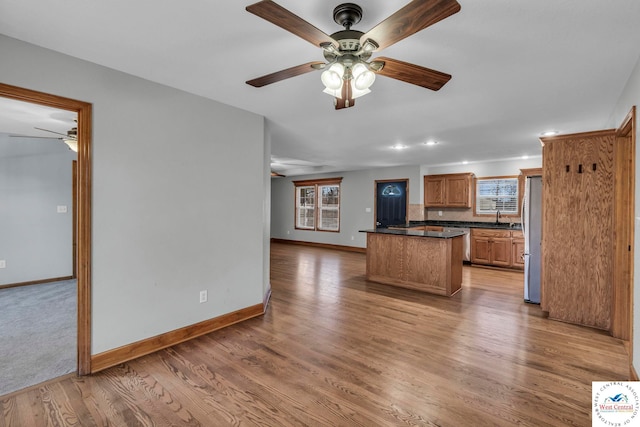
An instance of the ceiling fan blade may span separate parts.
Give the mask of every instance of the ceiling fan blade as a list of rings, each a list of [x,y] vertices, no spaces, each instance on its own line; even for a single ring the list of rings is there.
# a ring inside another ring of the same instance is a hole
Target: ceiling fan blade
[[[42,139],[55,139],[62,140],[62,138],[58,137],[50,137],[38,136],[20,135],[9,135],[9,137],[20,138]]]
[[[440,89],[451,79],[451,75],[424,67],[409,63],[385,57],[378,57],[376,61],[384,62],[384,66],[377,74],[406,82],[436,91]]]
[[[247,11],[256,15],[296,35],[318,47],[322,43],[328,42],[337,47],[337,42],[325,33],[283,7],[270,0],[264,0],[246,7]]]
[[[458,12],[461,8],[460,4],[455,0],[414,0],[381,22],[361,37],[360,41],[362,45],[368,39],[374,40],[379,46],[377,50],[379,51],[448,17]]]
[[[66,138],[71,139],[76,139],[76,137],[72,135],[66,134],[61,133],[45,129],[36,127],[33,128],[43,131],[48,132],[59,135],[61,135]]]
[[[315,71],[313,65],[325,64],[322,62],[318,61],[315,61],[300,65],[276,72],[260,77],[245,82],[248,84],[255,87],[260,87],[293,77],[313,71]]]

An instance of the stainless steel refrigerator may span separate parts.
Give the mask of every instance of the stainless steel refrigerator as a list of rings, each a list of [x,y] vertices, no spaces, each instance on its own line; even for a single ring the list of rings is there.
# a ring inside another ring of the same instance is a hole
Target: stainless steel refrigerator
[[[525,191],[522,207],[522,225],[525,242],[524,255],[524,298],[525,302],[540,304],[541,253],[542,219],[542,178],[538,176],[534,176],[526,178]]]

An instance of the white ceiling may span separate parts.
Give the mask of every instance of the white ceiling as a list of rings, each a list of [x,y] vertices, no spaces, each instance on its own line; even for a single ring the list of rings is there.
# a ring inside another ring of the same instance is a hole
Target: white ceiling
[[[76,126],[76,121],[77,114],[72,112],[0,97],[0,132],[15,135],[58,138],[59,136],[51,132],[57,132],[64,135],[69,130]],[[43,131],[35,128],[45,129],[51,131],[49,132]]]
[[[135,0],[88,1],[56,0],[0,0],[0,33],[263,115],[271,122],[273,156],[282,162],[296,164],[284,173],[293,174],[409,164],[431,165],[540,155],[539,133],[551,129],[567,133],[605,128],[615,104],[640,54],[640,0],[546,0],[526,1],[504,0],[458,0],[462,11],[374,55],[382,55],[449,73],[454,77],[438,92],[379,76],[370,94],[358,99],[354,108],[334,111],[331,97],[324,94],[318,71],[259,88],[244,84],[246,80],[322,58],[321,49],[244,10],[253,1],[223,0]],[[329,34],[341,29],[332,19],[332,9],[341,2],[278,0],[279,4]],[[407,1],[359,0],[365,16],[354,28],[365,32],[404,5]],[[397,142],[409,146],[400,152],[389,148]],[[423,143],[432,138],[440,143],[427,148]]]

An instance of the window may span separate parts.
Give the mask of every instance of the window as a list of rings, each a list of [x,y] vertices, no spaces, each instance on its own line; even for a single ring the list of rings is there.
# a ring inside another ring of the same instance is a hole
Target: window
[[[295,228],[307,230],[326,231],[340,231],[340,185],[342,178],[330,178],[325,179],[298,181],[294,181],[295,189]]]
[[[496,214],[498,210],[503,215],[519,215],[519,181],[518,177],[491,177],[489,178],[478,178],[476,181],[475,204],[475,214]]]

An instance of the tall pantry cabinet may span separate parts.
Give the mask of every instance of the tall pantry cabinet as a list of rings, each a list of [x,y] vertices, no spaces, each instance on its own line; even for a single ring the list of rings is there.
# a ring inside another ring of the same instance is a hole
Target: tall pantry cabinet
[[[615,130],[602,131],[543,138],[543,204],[542,285],[541,308],[549,313],[549,318],[593,327],[606,330],[610,330],[613,273],[614,193],[615,178],[614,161]]]

